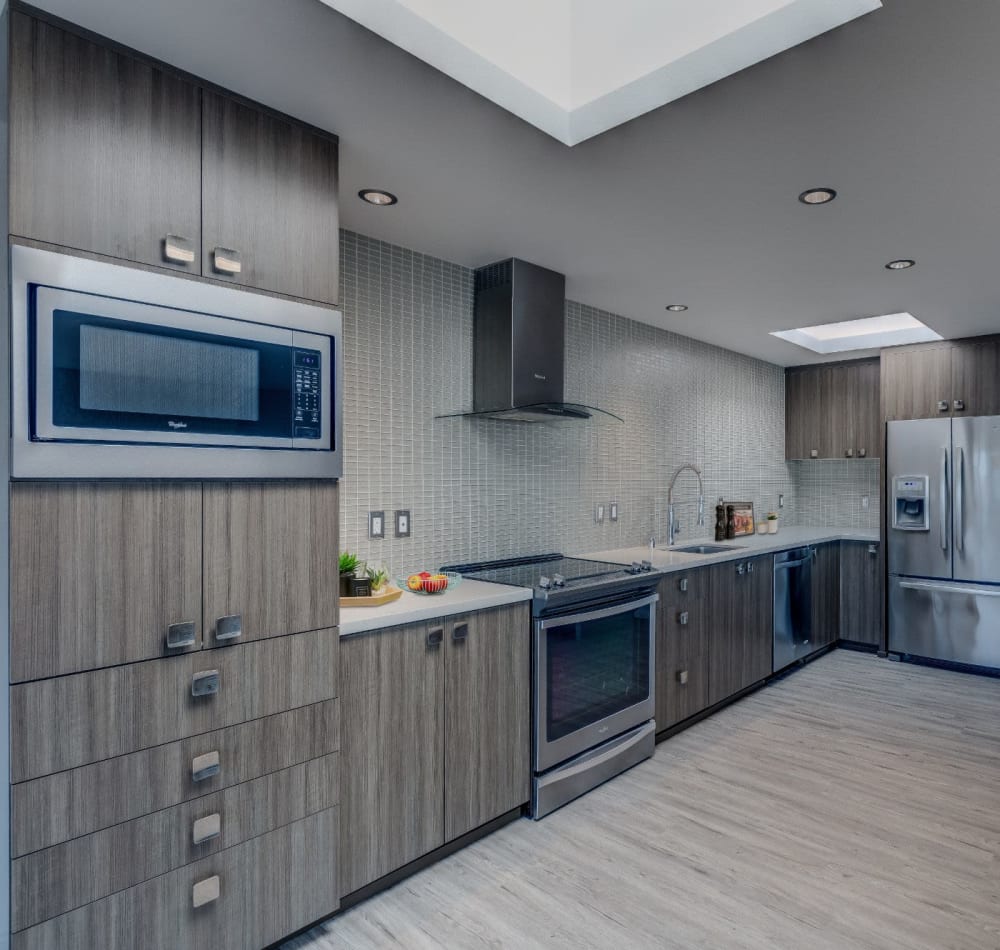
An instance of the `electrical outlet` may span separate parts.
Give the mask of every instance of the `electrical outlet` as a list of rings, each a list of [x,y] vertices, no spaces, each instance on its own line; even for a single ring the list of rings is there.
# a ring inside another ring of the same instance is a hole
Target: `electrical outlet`
[[[604,504],[597,504],[595,508],[595,522],[598,524],[602,524],[604,522],[605,512],[605,508]]]
[[[370,511],[368,517],[369,539],[385,539],[385,518],[384,511]]]
[[[398,538],[411,537],[411,519],[409,510],[395,510],[395,536]]]
[[[869,495],[865,494],[867,495],[863,495],[861,501],[863,510],[869,510]]]
[[[609,510],[609,520],[616,523],[618,520],[618,504],[615,500],[609,504],[608,512]]]
[[[783,510],[784,506],[784,494],[779,492],[778,499],[778,508]]]

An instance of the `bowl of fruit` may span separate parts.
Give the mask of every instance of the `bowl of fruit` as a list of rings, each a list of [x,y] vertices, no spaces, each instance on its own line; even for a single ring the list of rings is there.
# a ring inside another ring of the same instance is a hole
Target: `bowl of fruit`
[[[400,587],[413,593],[425,595],[438,594],[443,592],[450,587],[455,588],[461,581],[461,575],[453,572],[439,572],[435,573],[424,571],[402,575],[398,580]]]

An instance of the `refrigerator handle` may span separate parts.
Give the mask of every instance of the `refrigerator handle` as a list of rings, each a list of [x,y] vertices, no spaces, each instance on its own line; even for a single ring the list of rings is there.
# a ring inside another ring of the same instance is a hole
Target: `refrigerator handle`
[[[964,450],[960,447],[955,450],[957,454],[957,459],[954,469],[954,515],[955,545],[956,551],[961,552],[964,546]]]
[[[940,514],[939,518],[940,528],[940,538],[941,550],[948,551],[947,524],[948,490],[948,447],[942,449],[941,469],[940,492]]]

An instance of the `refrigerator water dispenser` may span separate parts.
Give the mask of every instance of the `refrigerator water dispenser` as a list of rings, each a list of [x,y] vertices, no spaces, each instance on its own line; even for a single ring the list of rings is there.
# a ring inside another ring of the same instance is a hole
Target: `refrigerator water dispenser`
[[[905,531],[930,531],[928,498],[929,482],[928,475],[921,476],[895,476],[892,482],[892,495],[893,529]]]

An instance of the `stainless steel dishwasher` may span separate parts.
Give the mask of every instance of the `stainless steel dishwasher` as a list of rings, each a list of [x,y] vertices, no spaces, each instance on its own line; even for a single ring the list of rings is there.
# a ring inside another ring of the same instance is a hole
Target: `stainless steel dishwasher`
[[[812,564],[815,551],[807,546],[775,555],[774,562],[773,603],[773,671],[777,672],[811,652],[812,620]]]

